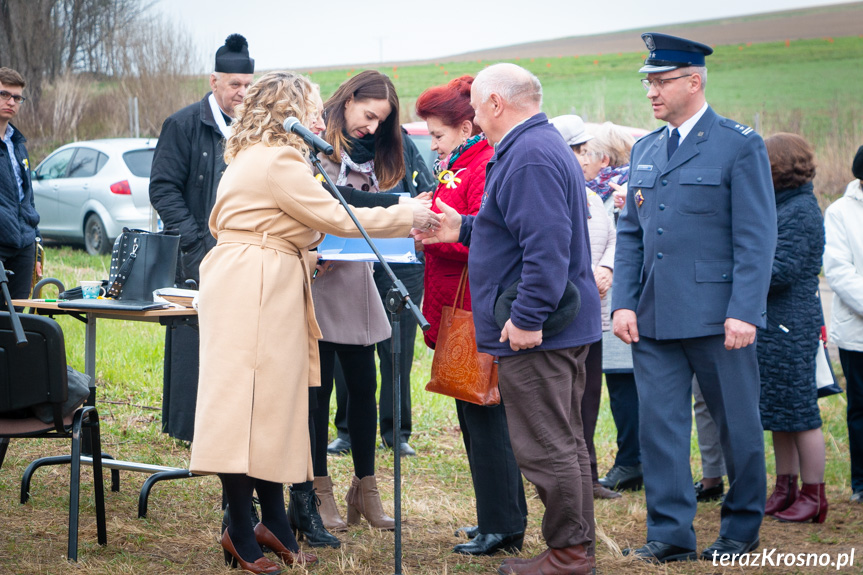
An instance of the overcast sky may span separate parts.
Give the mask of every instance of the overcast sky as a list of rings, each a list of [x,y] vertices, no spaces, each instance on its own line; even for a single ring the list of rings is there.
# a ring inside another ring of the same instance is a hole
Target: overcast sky
[[[653,26],[839,3],[843,0],[725,0],[714,2],[691,0],[449,0],[442,1],[383,0],[163,0],[155,7],[192,33],[210,72],[215,51],[230,33],[240,33],[247,37],[257,70],[430,59],[481,49],[533,41],[633,29],[644,30]]]

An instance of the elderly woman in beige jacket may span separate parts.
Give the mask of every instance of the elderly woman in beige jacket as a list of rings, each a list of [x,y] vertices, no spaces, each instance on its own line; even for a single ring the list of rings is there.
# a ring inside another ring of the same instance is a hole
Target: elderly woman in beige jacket
[[[199,474],[219,474],[230,511],[230,523],[220,539],[227,561],[253,573],[277,573],[282,567],[263,556],[260,545],[267,545],[286,564],[315,562],[314,555],[300,553],[286,514],[282,484],[312,479],[308,423],[308,386],[319,386],[317,339],[321,337],[311,297],[311,272],[315,259],[308,253],[329,233],[358,238],[359,234],[344,209],[313,177],[302,140],[282,129],[282,122],[291,115],[308,123],[316,114],[312,85],[306,78],[290,72],[273,72],[262,77],[250,88],[242,104],[236,108],[237,117],[224,155],[228,163],[210,219],[210,229],[218,243],[201,265],[202,289],[198,297],[201,341],[199,389],[190,470]],[[373,237],[405,237],[412,226],[433,225],[434,217],[418,206],[394,206],[390,208],[356,209],[357,217]],[[253,492],[257,492],[261,507],[262,521],[252,530],[250,512]]]

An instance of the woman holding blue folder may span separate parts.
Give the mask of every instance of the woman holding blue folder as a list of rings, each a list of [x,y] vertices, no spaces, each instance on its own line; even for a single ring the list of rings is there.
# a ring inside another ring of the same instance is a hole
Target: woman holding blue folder
[[[359,262],[339,262],[322,268],[313,285],[315,308],[323,336],[319,343],[321,376],[315,419],[314,487],[321,502],[319,510],[325,526],[329,531],[345,531],[348,524],[358,523],[361,515],[377,529],[394,529],[394,520],[383,511],[375,475],[375,461],[377,422],[375,344],[391,337],[390,325],[373,280],[371,264]],[[362,72],[344,82],[324,105],[325,138],[334,148],[333,156],[322,158],[322,165],[337,185],[354,189],[354,205],[362,196],[362,201],[374,201],[378,195],[364,193],[393,189],[404,176],[402,133],[399,123],[399,101],[392,83],[387,76],[372,70]],[[336,354],[343,369],[348,395],[347,421],[351,442],[354,473],[346,496],[348,523],[343,520],[335,503],[332,481],[328,473],[326,452],[329,424],[329,410]],[[400,202],[396,196],[380,194],[380,205]]]

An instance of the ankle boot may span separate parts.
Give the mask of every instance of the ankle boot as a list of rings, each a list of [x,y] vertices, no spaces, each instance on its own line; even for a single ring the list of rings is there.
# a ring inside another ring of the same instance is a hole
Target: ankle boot
[[[332,483],[330,476],[314,477],[314,488],[320,501],[320,505],[318,509],[321,518],[326,529],[330,531],[347,531],[347,525],[341,516],[335,502]]]
[[[346,496],[346,502],[348,506],[348,525],[358,524],[362,515],[372,527],[384,530],[394,530],[394,520],[384,513],[377,485],[375,476],[368,476],[361,479],[353,475],[350,489]]]
[[[765,511],[765,515],[773,515],[778,512],[783,511],[792,505],[798,496],[798,475],[778,475],[776,478],[776,484],[773,492],[766,502]]]
[[[828,505],[825,494],[825,483],[809,484],[803,483],[798,498],[790,507],[783,511],[775,513],[774,516],[777,520],[788,522],[802,522],[811,521],[817,523],[822,523],[825,521],[828,509]]]
[[[329,546],[335,548],[340,547],[340,540],[327,531],[323,524],[318,508],[321,503],[314,489],[310,491],[290,491],[290,500],[288,510],[290,521],[298,540],[302,541],[304,537],[311,547]]]
[[[519,563],[508,561],[501,565],[497,572],[501,575],[590,575],[593,570],[595,563],[591,558],[587,557],[585,548],[581,544],[561,549],[551,548],[534,559]]]

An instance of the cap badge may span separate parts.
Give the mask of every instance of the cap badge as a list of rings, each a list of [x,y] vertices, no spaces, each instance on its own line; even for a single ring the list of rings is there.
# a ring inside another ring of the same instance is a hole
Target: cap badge
[[[643,35],[643,39],[647,48],[652,52],[656,49],[654,41],[653,36],[649,34]]]

